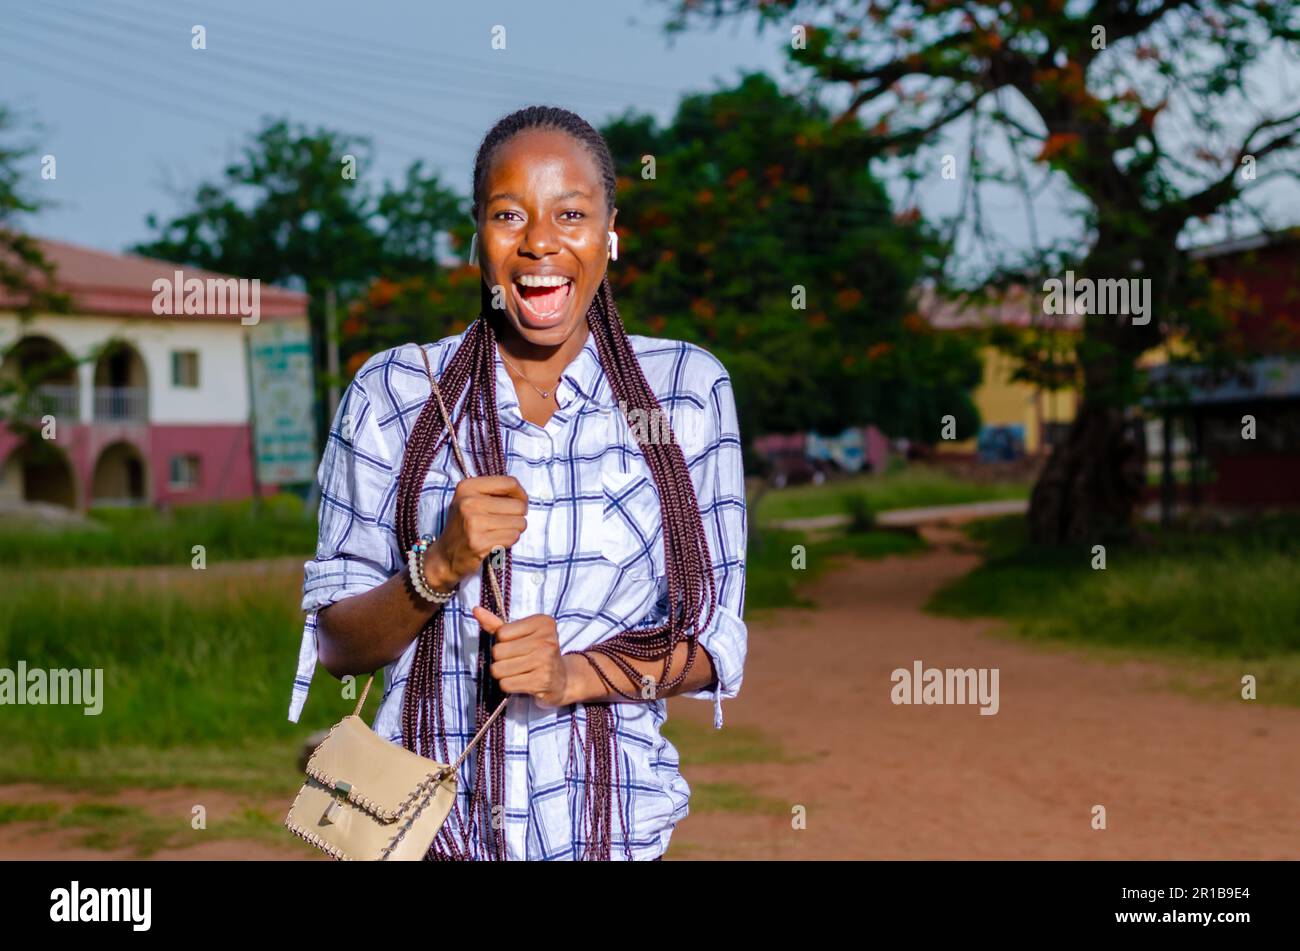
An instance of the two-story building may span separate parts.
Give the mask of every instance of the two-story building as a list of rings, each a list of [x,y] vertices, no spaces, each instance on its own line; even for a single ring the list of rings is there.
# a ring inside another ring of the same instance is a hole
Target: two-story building
[[[254,423],[254,355],[261,339],[292,339],[300,349],[306,347],[308,299],[304,294],[146,258],[102,252],[48,239],[41,242],[45,256],[56,266],[56,285],[72,299],[71,312],[19,319],[14,300],[0,296],[0,374],[28,374],[40,367],[62,367],[44,379],[21,412],[41,433],[25,441],[0,420],[0,501],[50,502],[80,510],[99,505],[144,504],[161,505],[246,498],[255,492]],[[256,313],[236,307],[242,292],[244,304],[256,301]]]

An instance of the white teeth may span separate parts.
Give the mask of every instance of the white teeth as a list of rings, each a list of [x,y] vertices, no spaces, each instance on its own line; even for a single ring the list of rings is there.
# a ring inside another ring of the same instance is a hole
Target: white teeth
[[[560,276],[526,275],[521,275],[515,281],[522,286],[529,287],[558,287],[571,283],[570,279]]]

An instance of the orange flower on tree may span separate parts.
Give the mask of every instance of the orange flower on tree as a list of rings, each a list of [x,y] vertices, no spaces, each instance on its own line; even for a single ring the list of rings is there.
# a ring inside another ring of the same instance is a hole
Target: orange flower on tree
[[[856,288],[845,288],[837,293],[835,300],[837,305],[840,309],[847,310],[851,309],[858,305],[863,299],[862,293]]]
[[[381,277],[374,280],[369,289],[369,300],[372,307],[381,308],[388,306],[396,295],[397,287],[391,282]]]
[[[1053,133],[1048,136],[1036,158],[1037,161],[1049,161],[1058,156],[1064,154],[1073,155],[1080,144],[1082,138],[1076,133]]]
[[[362,351],[352,355],[347,361],[346,372],[348,376],[355,376],[360,369],[373,354],[369,351]]]
[[[716,309],[712,303],[706,299],[702,298],[695,298],[690,305],[691,312],[698,317],[704,320],[711,320],[716,313]]]

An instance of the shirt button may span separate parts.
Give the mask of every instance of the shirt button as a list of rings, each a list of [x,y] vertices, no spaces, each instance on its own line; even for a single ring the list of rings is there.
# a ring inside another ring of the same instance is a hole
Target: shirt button
[[[530,575],[530,583],[534,586],[540,586],[542,582],[542,578],[540,574],[534,574]]]

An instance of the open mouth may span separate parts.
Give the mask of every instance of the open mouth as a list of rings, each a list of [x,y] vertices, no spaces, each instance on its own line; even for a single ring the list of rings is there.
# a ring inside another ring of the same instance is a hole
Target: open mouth
[[[512,283],[523,315],[533,324],[555,325],[559,322],[572,294],[572,279],[559,275],[526,275],[518,275]]]

